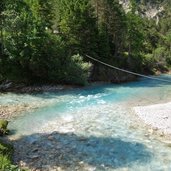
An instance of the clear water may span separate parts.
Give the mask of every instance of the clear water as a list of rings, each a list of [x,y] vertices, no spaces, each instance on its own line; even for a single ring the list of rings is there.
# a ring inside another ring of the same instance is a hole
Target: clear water
[[[171,148],[162,138],[155,135],[149,134],[148,129],[144,124],[140,122],[133,112],[131,111],[132,107],[140,105],[166,102],[171,100],[171,84],[147,79],[142,79],[136,82],[127,83],[116,85],[106,84],[100,85],[96,85],[82,89],[76,89],[68,91],[55,93],[50,92],[48,93],[29,95],[24,95],[8,94],[0,96],[0,104],[6,104],[24,102],[33,102],[38,103],[44,100],[48,105],[31,112],[26,112],[21,116],[13,120],[10,124],[10,129],[15,130],[15,136],[34,137],[34,135],[47,134],[55,131],[59,133],[57,137],[59,142],[63,143],[64,147],[67,143],[67,148],[74,148],[75,152],[75,157],[96,168],[96,170],[137,170],[171,171]],[[86,145],[77,140],[81,137],[86,138]],[[167,75],[162,75],[161,77],[171,81],[171,76]],[[68,134],[67,138],[62,134]],[[69,135],[71,132],[74,136]],[[66,157],[70,157],[69,153]]]

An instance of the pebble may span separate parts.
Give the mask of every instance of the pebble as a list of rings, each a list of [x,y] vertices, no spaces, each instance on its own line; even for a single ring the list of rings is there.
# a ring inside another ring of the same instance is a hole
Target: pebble
[[[80,136],[79,141],[86,141],[88,139],[85,137],[81,137]]]
[[[153,134],[154,132],[154,130],[152,129],[150,129],[148,130],[149,134]]]
[[[61,167],[57,167],[57,171],[63,171]]]
[[[38,155],[35,155],[28,157],[33,160],[38,159],[39,159],[40,156]]]
[[[171,147],[171,141],[161,141],[167,145],[165,146]]]
[[[26,165],[26,163],[22,161],[20,161],[19,164],[21,167],[25,167]]]
[[[31,151],[34,153],[40,151],[38,150],[40,149],[36,148]]]
[[[56,139],[51,135],[52,136],[48,136],[48,140],[51,140],[52,141]]]

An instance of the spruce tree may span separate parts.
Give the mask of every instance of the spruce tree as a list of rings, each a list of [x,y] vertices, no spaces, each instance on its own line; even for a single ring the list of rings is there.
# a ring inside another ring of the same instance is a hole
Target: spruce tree
[[[58,25],[58,29],[65,38],[67,44],[70,46],[71,54],[80,52],[78,53],[89,54],[96,53],[97,43],[97,35],[96,18],[95,18],[93,9],[89,1],[90,0],[83,0],[85,1],[80,0],[74,1],[76,0],[66,0],[60,1],[62,0],[56,0],[58,11],[58,20],[55,22],[59,22],[55,25]]]

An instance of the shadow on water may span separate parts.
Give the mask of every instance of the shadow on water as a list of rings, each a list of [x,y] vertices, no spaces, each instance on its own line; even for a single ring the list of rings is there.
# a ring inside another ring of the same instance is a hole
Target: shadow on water
[[[21,159],[31,169],[39,168],[42,171],[44,167],[53,168],[56,166],[70,170],[74,170],[79,167],[81,171],[85,169],[82,165],[87,164],[98,169],[102,170],[106,168],[113,169],[125,167],[129,167],[135,163],[139,165],[148,163],[152,159],[152,154],[145,145],[135,142],[128,142],[118,138],[102,137],[93,137],[95,136],[86,137],[78,136],[72,133],[63,134],[56,132],[49,134],[34,134],[29,136],[25,136],[13,142],[16,150],[15,155],[15,162],[18,163]]]

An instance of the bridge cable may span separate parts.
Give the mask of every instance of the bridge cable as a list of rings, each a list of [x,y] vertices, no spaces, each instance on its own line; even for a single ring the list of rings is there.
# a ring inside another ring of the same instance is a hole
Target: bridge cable
[[[86,57],[101,64],[111,68],[113,69],[117,69],[116,70],[124,72],[130,74],[146,78],[155,80],[164,82],[171,83],[171,81],[169,80],[158,78],[157,78],[150,76],[145,75],[134,72],[119,68],[120,67],[116,67],[101,61],[88,55],[86,55]]]

